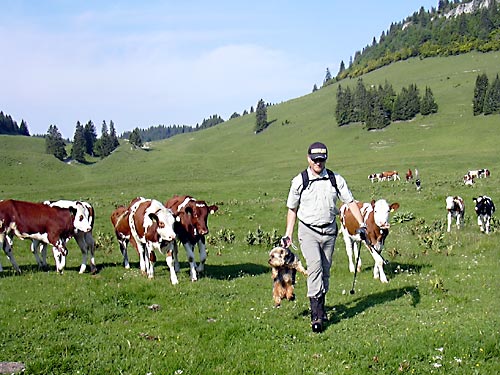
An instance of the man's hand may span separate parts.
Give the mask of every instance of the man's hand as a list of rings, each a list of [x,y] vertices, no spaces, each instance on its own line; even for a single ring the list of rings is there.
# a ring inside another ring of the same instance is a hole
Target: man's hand
[[[290,237],[286,236],[283,236],[280,241],[281,246],[285,248],[288,248],[291,244],[292,241],[291,241]]]
[[[359,235],[361,239],[361,240],[366,241],[367,237],[367,228],[365,223],[364,223],[359,226],[360,227],[356,230],[356,234],[360,234]]]

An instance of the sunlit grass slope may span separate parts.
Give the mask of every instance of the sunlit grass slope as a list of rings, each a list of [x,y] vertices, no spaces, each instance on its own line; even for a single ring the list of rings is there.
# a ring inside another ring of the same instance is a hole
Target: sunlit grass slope
[[[212,128],[151,143],[149,150],[136,150],[125,142],[107,159],[87,165],[65,164],[44,153],[43,139],[0,136],[0,199],[85,199],[94,205],[97,212],[95,235],[100,245],[96,255],[100,271],[96,276],[78,275],[80,252],[71,240],[68,267],[63,276],[37,271],[27,242],[15,240],[15,253],[24,274],[15,276],[5,256],[0,257],[5,270],[0,278],[0,361],[24,361],[28,373],[216,374],[321,374],[495,374],[500,371],[499,294],[498,220],[489,237],[478,232],[471,197],[486,193],[500,205],[500,116],[472,116],[472,101],[476,75],[485,72],[492,81],[500,71],[500,53],[470,54],[453,57],[403,61],[363,76],[364,85],[391,83],[396,90],[415,83],[422,93],[429,85],[439,106],[438,114],[393,124],[380,131],[368,132],[359,124],[337,127],[334,116],[338,83],[302,97],[268,107],[269,128],[259,135],[254,134],[255,115],[251,114],[234,119]],[[357,200],[383,199],[400,203],[399,213],[414,220],[394,222],[383,254],[390,262],[386,269],[391,283],[384,285],[372,280],[372,260],[363,253],[363,271],[357,276],[355,296],[348,295],[354,278],[348,271],[342,238],[338,239],[334,259],[332,286],[327,301],[331,322],[320,336],[310,333],[304,278],[298,277],[296,302],[284,303],[282,309],[272,309],[270,269],[267,265],[268,245],[250,246],[245,239],[249,231],[284,232],[285,202],[291,178],[305,167],[307,146],[318,139],[329,145],[330,155],[327,166],[346,177]],[[184,250],[180,248],[181,269],[179,286],[170,285],[165,261],[159,256],[154,281],[139,275],[137,257],[131,248],[132,270],[123,269],[117,242],[104,241],[114,236],[109,217],[116,204],[126,204],[137,195],[165,200],[175,194],[189,194],[219,205],[219,211],[209,219],[212,239],[223,229],[235,234],[235,241],[210,244],[206,273],[197,283],[190,283]],[[466,227],[446,234],[444,200],[447,195],[461,195],[466,203]],[[419,170],[423,190],[417,192],[413,184],[404,182],[370,183],[368,173],[397,169],[403,177],[408,168]],[[473,187],[465,187],[460,179],[469,169],[490,168],[491,178],[478,180]],[[147,309],[153,302],[162,305],[157,313]],[[356,80],[339,82],[343,86],[356,84]]]

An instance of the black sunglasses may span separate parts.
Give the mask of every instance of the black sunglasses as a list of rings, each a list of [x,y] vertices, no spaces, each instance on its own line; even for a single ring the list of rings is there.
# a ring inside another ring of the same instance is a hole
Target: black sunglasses
[[[315,158],[317,159],[313,159],[311,160],[315,163],[322,163],[326,161],[326,159],[320,158]]]

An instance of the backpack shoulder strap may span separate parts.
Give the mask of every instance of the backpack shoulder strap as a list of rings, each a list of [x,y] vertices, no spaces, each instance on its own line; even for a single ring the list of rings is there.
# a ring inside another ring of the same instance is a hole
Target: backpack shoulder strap
[[[307,169],[301,172],[302,180],[302,188],[301,193],[308,187],[309,183],[309,179],[307,171]]]
[[[309,178],[308,174],[307,169],[301,172],[302,180],[302,188],[300,194],[301,197],[303,191],[309,186]],[[334,172],[328,169],[326,169],[330,181],[332,185],[335,189],[338,197],[339,196],[340,198],[340,192],[337,186],[336,180]],[[315,181],[317,180],[313,180],[313,182]]]
[[[335,189],[337,193],[337,196],[340,197],[340,192],[337,186],[336,180],[334,172],[328,169],[327,170],[327,171],[330,181],[332,185]]]

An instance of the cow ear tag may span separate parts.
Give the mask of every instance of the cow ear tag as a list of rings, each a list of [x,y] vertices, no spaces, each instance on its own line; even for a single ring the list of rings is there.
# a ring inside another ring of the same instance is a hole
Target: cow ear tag
[[[180,222],[181,221],[180,216],[176,216],[175,220],[176,222]]]

